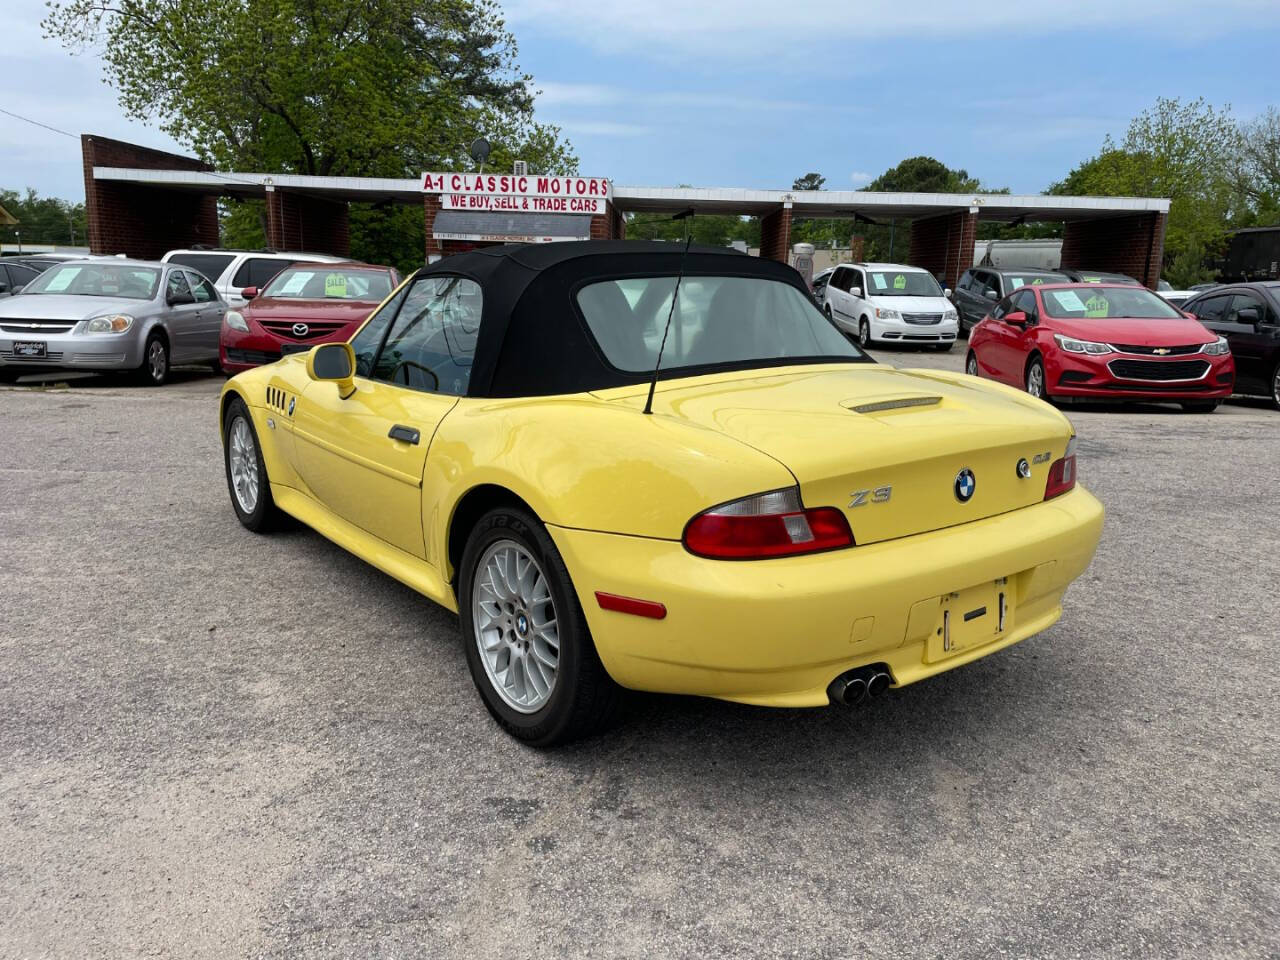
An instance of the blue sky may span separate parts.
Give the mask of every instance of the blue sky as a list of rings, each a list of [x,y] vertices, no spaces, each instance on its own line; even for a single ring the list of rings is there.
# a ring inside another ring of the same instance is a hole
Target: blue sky
[[[1219,0],[1210,7],[1181,0],[1077,0],[1072,4],[987,0],[980,4],[831,0],[765,4],[742,0],[635,0],[626,4],[587,0],[508,0],[502,5],[519,43],[521,64],[540,90],[538,118],[561,126],[576,148],[584,174],[607,176],[622,184],[781,187],[811,169],[826,175],[828,189],[856,188],[904,158],[925,153],[979,177],[986,185],[1036,193],[1097,150],[1105,134],[1122,135],[1129,119],[1160,96],[1228,103],[1244,119],[1280,100],[1280,1]],[[43,0],[12,0],[3,72],[13,97],[0,104],[72,133],[93,132],[162,147],[175,145],[155,128],[125,119],[93,53],[74,57],[40,35]],[[0,114],[0,185],[76,199],[84,195],[77,142]]]

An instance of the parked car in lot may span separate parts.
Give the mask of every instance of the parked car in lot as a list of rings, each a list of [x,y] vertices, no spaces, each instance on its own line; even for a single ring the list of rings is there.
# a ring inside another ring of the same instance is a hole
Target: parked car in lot
[[[1206,328],[1226,338],[1234,358],[1236,369],[1236,392],[1249,395],[1268,396],[1280,408],[1280,282],[1268,281],[1217,286],[1186,303],[1182,309],[1196,316]]]
[[[298,252],[231,250],[207,248],[170,250],[162,257],[163,262],[173,262],[195,269],[210,280],[228,306],[233,308],[242,306],[246,301],[241,292],[246,287],[261,289],[281,270],[294,263],[346,263],[348,258],[321,254]]]
[[[22,263],[12,261],[6,258],[0,261],[0,296],[11,296],[19,291],[38,277],[41,272]]]
[[[153,262],[109,258],[59,263],[42,273],[17,296],[0,300],[0,380],[11,382],[24,374],[53,370],[136,371],[143,384],[160,385],[167,381],[172,363],[218,363],[218,333],[226,306],[206,278],[183,267]]]
[[[865,347],[877,342],[933,346],[944,351],[950,350],[956,340],[958,328],[957,312],[934,277],[921,268],[898,264],[876,263],[855,263],[836,266],[826,285],[823,311],[842,329],[857,336],[860,344]]]
[[[814,277],[811,286],[812,297],[815,303],[821,308],[825,302],[826,290],[828,284],[834,271],[834,268],[826,268]]]
[[[1062,267],[1057,271],[1067,277],[1070,281],[1080,283],[1102,283],[1136,285],[1141,286],[1140,282],[1134,278],[1123,274],[1076,268]]]
[[[985,316],[993,304],[1023,286],[1065,282],[1067,278],[1063,274],[1051,271],[1013,268],[1003,269],[976,267],[965,271],[961,276],[952,297],[959,317],[960,330],[965,334]]]
[[[220,407],[226,478],[234,515],[249,530],[265,531],[285,512],[459,615],[468,668],[487,709],[515,737],[542,746],[590,733],[608,720],[620,686],[789,708],[846,703],[958,667],[1040,632],[1060,618],[1064,591],[1089,565],[1102,529],[1102,507],[1077,482],[1074,434],[1068,419],[1046,404],[945,371],[907,372],[876,364],[815,309],[803,278],[787,265],[715,248],[632,241],[590,241],[492,248],[457,254],[420,271],[377,309],[350,342],[327,343],[233,377],[224,386]],[[655,376],[663,330],[683,313],[687,335],[668,338]],[[694,280],[700,295],[685,304],[684,285]]]
[[[1228,342],[1142,286],[1088,283],[1024,287],[999,302],[972,332],[965,372],[1017,386],[1042,399],[1082,398],[1179,402],[1188,411],[1210,412],[1233,391],[1234,367]]]
[[[348,340],[373,309],[400,283],[399,274],[392,268],[350,263],[293,265],[276,274],[260,292],[252,287],[244,289],[245,306],[227,311],[220,335],[220,358],[223,369],[231,374],[277,360],[284,354],[306,350],[318,343]]]

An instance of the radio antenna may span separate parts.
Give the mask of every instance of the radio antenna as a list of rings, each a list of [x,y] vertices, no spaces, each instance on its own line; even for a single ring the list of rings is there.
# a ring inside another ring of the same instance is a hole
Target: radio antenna
[[[692,230],[689,224],[686,234],[686,240],[681,257],[675,286],[673,292],[671,305],[659,349],[643,413],[648,415],[652,415],[652,405],[665,345],[676,306],[686,260],[692,238]],[[693,218],[695,212],[693,208],[689,208],[671,217],[671,221],[680,221]]]

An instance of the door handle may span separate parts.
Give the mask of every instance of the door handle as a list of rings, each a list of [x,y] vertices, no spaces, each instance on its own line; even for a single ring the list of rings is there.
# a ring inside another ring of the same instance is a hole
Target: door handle
[[[398,424],[391,427],[388,435],[391,439],[405,442],[416,446],[420,440],[420,431],[416,429]]]

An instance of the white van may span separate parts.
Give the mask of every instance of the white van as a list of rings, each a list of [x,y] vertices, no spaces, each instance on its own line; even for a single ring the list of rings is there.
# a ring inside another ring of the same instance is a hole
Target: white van
[[[855,263],[836,266],[826,285],[823,310],[839,327],[857,336],[861,345],[868,346],[876,342],[929,345],[943,351],[951,350],[958,335],[958,315],[948,296],[931,274],[921,268],[898,264],[876,263]]]
[[[212,248],[173,249],[163,256],[162,262],[175,262],[198,271],[211,281],[224,300],[233,308],[243,306],[247,301],[240,293],[246,287],[262,288],[276,274],[291,264],[300,262],[329,263],[351,262],[349,257],[341,257],[312,253],[249,251]]]

